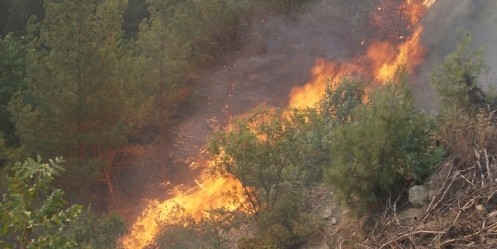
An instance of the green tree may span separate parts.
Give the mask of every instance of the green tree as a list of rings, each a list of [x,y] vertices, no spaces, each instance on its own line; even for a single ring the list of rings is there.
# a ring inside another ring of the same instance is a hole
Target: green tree
[[[187,83],[191,77],[191,73],[193,69],[208,62],[221,53],[223,48],[228,46],[233,40],[237,30],[237,14],[242,5],[240,1],[227,0],[185,1],[177,1],[171,0],[165,1],[153,0],[148,2],[149,17],[140,26],[140,31],[138,37],[138,42],[141,52],[144,75],[143,81],[149,92],[150,113],[151,123],[157,123],[159,132],[158,141],[160,164],[162,171],[165,177],[167,159],[164,151],[168,129],[174,116],[181,110],[177,107],[178,103],[185,100],[191,92],[191,86]]]
[[[327,149],[319,130],[319,122],[316,112],[311,110],[295,110],[287,112],[265,109],[255,109],[247,117],[236,120],[229,131],[218,131],[211,138],[209,144],[209,150],[215,158],[212,173],[227,174],[233,176],[241,182],[244,187],[244,193],[247,197],[252,211],[257,214],[261,209],[271,209],[279,199],[289,195],[301,194],[302,191],[320,179],[322,167],[327,164]]]
[[[254,0],[256,1],[251,1],[251,3],[252,7],[260,11],[265,11],[270,10],[277,13],[280,13],[288,15],[292,14],[300,10],[305,7],[305,5],[309,3],[312,0]]]
[[[319,104],[319,109],[320,115],[324,120],[327,123],[334,125],[342,124],[353,119],[352,112],[357,106],[362,104],[365,96],[365,88],[366,84],[362,81],[358,79],[352,79],[344,76],[338,83],[334,84],[328,83],[322,99]]]
[[[190,68],[189,53],[191,49],[191,42],[184,38],[190,27],[187,23],[181,23],[179,18],[175,18],[179,4],[171,3],[171,1],[149,1],[149,9],[150,16],[146,21],[141,24],[138,40],[138,44],[141,50],[141,58],[143,63],[143,67],[146,72],[143,79],[146,87],[148,86],[151,105],[150,109],[151,113],[152,121],[159,124],[159,149],[161,169],[164,175],[166,160],[166,154],[164,150],[166,146],[166,138],[168,126],[168,121],[171,111],[171,105],[179,91],[185,84],[187,78],[187,74]],[[185,25],[185,30],[179,29],[179,25]]]
[[[24,40],[14,37],[12,33],[10,33],[2,39],[0,39],[0,54],[2,55],[0,58],[0,134],[3,134],[5,145],[12,152],[13,149],[20,146],[20,142],[15,133],[15,125],[12,121],[12,116],[8,109],[8,104],[12,97],[16,92],[23,91],[27,89],[24,79],[26,76],[26,72],[25,49]],[[6,150],[2,153],[0,150],[0,168],[5,162],[8,151]]]
[[[291,128],[286,124],[281,112],[264,109],[256,109],[250,113],[247,118],[239,119],[234,122],[231,131],[224,132],[220,131],[214,134],[210,142],[209,147],[210,151],[216,158],[212,169],[214,173],[227,174],[233,176],[241,182],[244,188],[244,193],[249,201],[251,210],[257,214],[261,208],[271,208],[281,196],[285,174],[290,173],[288,168],[292,167],[292,162],[290,161],[292,141],[292,137],[287,135]]]
[[[78,244],[78,248],[99,249],[108,249],[117,248],[118,238],[125,233],[127,228],[125,220],[118,215],[114,214],[103,215],[97,216],[91,208],[87,208],[79,215],[77,219],[72,222],[70,227],[65,234],[75,242]]]
[[[61,153],[74,163],[68,170],[70,178],[63,178],[69,186],[73,186],[80,191],[81,181],[86,186],[92,186],[96,176],[104,175],[112,194],[112,161],[117,155],[121,147],[127,145],[127,135],[131,129],[132,112],[138,109],[141,94],[133,79],[132,55],[123,39],[121,30],[123,13],[126,6],[126,1],[83,1],[69,0],[59,1],[45,0],[45,17],[41,23],[30,22],[28,33],[30,43],[27,58],[27,83],[30,90],[18,93],[11,102],[11,112],[15,113],[16,129],[29,154],[39,153],[45,156],[52,156],[56,153]],[[89,193],[94,192],[88,187]]]
[[[227,235],[231,228],[235,228],[239,218],[234,212],[228,211],[224,209],[214,209],[205,212],[205,216],[201,220],[196,220],[192,217],[184,214],[182,207],[175,207],[170,219],[164,222],[161,227],[161,231],[156,240],[157,246],[160,248],[183,249],[181,248],[217,249],[232,248]]]
[[[189,0],[185,6],[190,12],[184,16],[191,19],[195,33],[189,35],[193,42],[193,59],[200,58],[199,62],[203,63],[208,62],[230,49],[234,48],[236,44],[236,39],[240,32],[240,20],[247,9],[249,4],[245,1],[229,0],[216,0],[194,1]]]
[[[358,106],[353,111],[354,119],[337,127],[333,133],[332,157],[333,161],[329,173],[329,182],[340,190],[346,203],[355,208],[362,210],[371,207],[388,197],[390,194],[395,195],[402,193],[408,185],[414,182],[423,180],[442,155],[442,151],[432,148],[431,138],[432,124],[426,115],[415,110],[411,93],[403,83],[393,83],[373,90],[369,96],[368,102]]]
[[[467,34],[463,38],[456,51],[448,55],[441,66],[434,72],[431,78],[431,82],[440,96],[442,105],[445,110],[455,108],[453,109],[461,110],[467,113],[475,113],[476,109],[482,107],[491,102],[491,98],[485,93],[478,78],[489,69],[483,60],[483,49],[473,50],[469,48],[471,40]]]
[[[64,199],[62,190],[53,188],[51,184],[55,177],[59,175],[64,168],[60,165],[63,161],[60,157],[43,164],[39,156],[36,160],[29,158],[22,163],[18,162],[12,168],[12,176],[8,176],[8,192],[4,194],[0,207],[0,243],[3,248],[73,248],[75,243],[62,234],[64,227],[74,221],[81,211],[81,206],[75,205],[68,207]],[[13,240],[17,243],[11,243]]]

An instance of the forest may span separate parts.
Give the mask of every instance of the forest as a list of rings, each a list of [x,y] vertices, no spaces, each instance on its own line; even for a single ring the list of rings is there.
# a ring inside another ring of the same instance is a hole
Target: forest
[[[497,162],[496,123],[497,97],[489,55],[493,51],[469,30],[459,29],[457,43],[449,49],[441,45],[426,46],[434,37],[422,39],[430,22],[443,4],[470,9],[469,1],[335,0],[0,0],[0,196],[0,248],[225,248],[256,249],[325,248],[439,248],[497,246]],[[428,185],[432,194],[417,225],[404,225],[396,215],[415,207],[409,203],[409,189],[416,185]],[[475,20],[474,25],[496,21],[497,3],[478,3],[486,9]],[[347,215],[322,215],[332,207]]]

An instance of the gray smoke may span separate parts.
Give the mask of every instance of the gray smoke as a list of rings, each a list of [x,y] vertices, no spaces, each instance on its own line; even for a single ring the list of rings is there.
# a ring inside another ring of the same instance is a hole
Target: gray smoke
[[[171,143],[166,149],[169,155],[170,180],[173,185],[186,183],[185,179],[193,179],[198,172],[189,170],[188,166],[198,164],[208,137],[214,128],[226,127],[232,116],[243,114],[253,108],[262,104],[274,107],[286,107],[288,103],[288,95],[294,86],[302,85],[309,80],[310,71],[318,57],[337,62],[346,61],[364,54],[368,44],[383,37],[371,26],[369,12],[380,1],[372,0],[321,0],[297,16],[277,16],[258,20],[250,25],[251,29],[244,31],[242,43],[243,49],[227,55],[225,63],[198,73],[197,86],[194,98],[197,110],[170,131]],[[441,63],[444,57],[455,49],[458,43],[457,28],[466,29],[474,39],[474,45],[487,47],[487,59],[493,70],[497,64],[497,29],[493,24],[497,24],[497,0],[438,0],[423,21],[425,28],[423,43],[428,49],[427,59],[413,78],[416,83],[412,84],[421,108],[428,110],[437,108],[437,98],[429,83],[429,77],[433,69]],[[153,189],[157,186],[156,181],[150,181]]]
[[[438,109],[437,96],[431,88],[429,81],[432,71],[440,65],[445,57],[456,49],[461,40],[461,33],[468,33],[472,40],[471,49],[477,49],[483,47],[485,51],[485,59],[489,67],[489,74],[481,77],[482,83],[492,86],[496,84],[496,79],[492,79],[492,75],[497,71],[497,1],[493,0],[438,0],[435,4],[428,12],[423,21],[423,25],[425,29],[422,40],[423,44],[428,50],[426,61],[420,68],[419,72],[419,85],[416,92],[419,100],[423,109]]]

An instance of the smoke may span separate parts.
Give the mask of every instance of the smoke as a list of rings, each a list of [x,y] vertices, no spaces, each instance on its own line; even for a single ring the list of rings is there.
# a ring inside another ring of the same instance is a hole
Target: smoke
[[[492,75],[497,71],[497,25],[497,1],[491,0],[438,0],[434,6],[428,11],[422,23],[425,28],[422,41],[427,50],[427,55],[426,62],[419,68],[419,86],[416,90],[417,96],[423,109],[429,110],[438,108],[437,97],[430,85],[429,80],[433,70],[440,65],[445,57],[456,49],[461,39],[461,32],[468,33],[472,40],[472,45],[471,49],[475,49],[483,47],[485,50],[485,59],[489,67],[489,74],[482,76],[481,81],[486,84],[495,86],[497,79],[492,79]]]
[[[370,10],[374,9],[378,1],[348,0],[320,0],[296,16],[276,16],[257,20],[250,24],[250,29],[245,31],[242,40],[243,50],[229,53],[222,64],[198,73],[197,86],[194,96],[195,113],[190,114],[170,132],[171,142],[166,149],[169,155],[168,165],[171,185],[192,182],[198,172],[189,170],[189,166],[201,166],[205,161],[202,155],[209,136],[214,129],[225,127],[232,121],[232,117],[246,113],[252,108],[262,105],[284,108],[288,103],[288,97],[292,88],[303,84],[309,80],[311,70],[317,58],[322,58],[339,63],[365,54],[368,45],[374,41],[380,40],[385,37],[374,29],[370,21]],[[497,43],[496,20],[497,1],[489,0],[439,0],[428,12],[423,21],[424,28],[423,42],[427,50],[426,62],[421,66],[413,77],[415,83],[411,85],[415,92],[420,108],[427,110],[437,109],[437,97],[429,83],[429,78],[433,69],[441,63],[444,57],[455,49],[458,43],[457,27],[466,29],[474,39],[474,44],[487,47],[487,58],[492,70],[497,63],[497,48],[492,46]],[[164,193],[155,180],[149,180],[149,189],[157,188],[158,195]]]
[[[262,105],[284,108],[288,103],[288,97],[292,88],[309,80],[311,69],[318,57],[339,62],[364,54],[368,43],[375,35],[369,21],[369,10],[375,1],[352,0],[348,1],[338,0],[316,0],[302,12],[291,16],[260,17],[251,23],[247,24],[241,39],[241,50],[228,52],[223,63],[197,73],[196,81],[197,85],[193,98],[194,113],[187,114],[182,122],[171,129],[169,134],[171,142],[165,149],[169,155],[167,163],[169,186],[192,183],[199,170],[189,170],[191,166],[202,168],[205,161],[202,155],[209,136],[215,128],[222,128],[232,121],[232,117],[246,113],[252,108]],[[164,190],[159,183],[166,181],[157,173],[157,169],[151,166],[146,166],[133,176],[148,185],[142,187],[147,198],[163,197]]]

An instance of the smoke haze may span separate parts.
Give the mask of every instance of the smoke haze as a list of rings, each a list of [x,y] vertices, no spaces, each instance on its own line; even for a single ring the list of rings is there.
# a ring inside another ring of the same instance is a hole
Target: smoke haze
[[[225,127],[231,120],[232,116],[241,115],[260,105],[283,108],[287,106],[289,93],[294,86],[304,84],[309,78],[311,69],[318,57],[336,61],[347,60],[363,52],[366,48],[365,39],[372,34],[368,19],[367,4],[359,0],[348,1],[327,0],[316,3],[298,16],[288,17],[279,16],[257,20],[242,38],[243,48],[239,51],[228,54],[223,65],[199,73],[197,81],[198,85],[194,99],[197,111],[190,115],[172,131],[172,143],[168,147],[170,172],[174,177],[170,180],[172,185],[186,182],[195,178],[196,171],[184,170],[189,166],[195,166],[204,161],[199,158],[209,135],[216,128]]]
[[[318,57],[337,62],[346,61],[364,54],[370,43],[384,38],[371,24],[368,10],[376,6],[374,1],[350,0],[323,0],[316,3],[298,16],[288,17],[279,16],[257,20],[242,37],[243,50],[228,54],[224,64],[198,73],[197,79],[198,87],[194,95],[195,112],[189,115],[171,131],[171,143],[166,149],[169,155],[168,167],[171,185],[192,182],[198,172],[189,170],[188,166],[198,166],[203,162],[201,154],[210,133],[216,128],[224,127],[231,121],[231,117],[243,114],[255,107],[262,105],[283,108],[287,106],[289,93],[294,86],[303,85],[309,78],[311,69]],[[437,97],[429,83],[429,78],[434,68],[440,64],[445,56],[455,50],[459,41],[457,30],[461,28],[469,31],[476,47],[485,46],[487,59],[490,66],[490,72],[495,72],[497,63],[497,16],[497,0],[438,0],[434,6],[428,11],[422,23],[425,28],[422,39],[427,51],[426,61],[418,69],[412,79],[412,86],[421,109],[429,111],[438,109]],[[163,190],[158,184],[156,169],[148,167],[140,179],[147,179],[148,189],[142,192],[155,192],[164,197]]]
[[[437,108],[437,102],[436,95],[431,88],[429,81],[432,71],[440,65],[445,57],[456,49],[461,40],[460,36],[461,32],[468,33],[472,40],[471,49],[484,48],[485,59],[489,67],[489,74],[482,76],[481,81],[483,83],[495,86],[497,80],[492,78],[497,69],[497,1],[491,0],[438,0],[432,8],[427,13],[423,21],[423,25],[425,29],[422,41],[428,51],[426,61],[419,69],[419,76],[420,82],[424,87],[417,89],[417,95],[423,108],[428,110]]]

